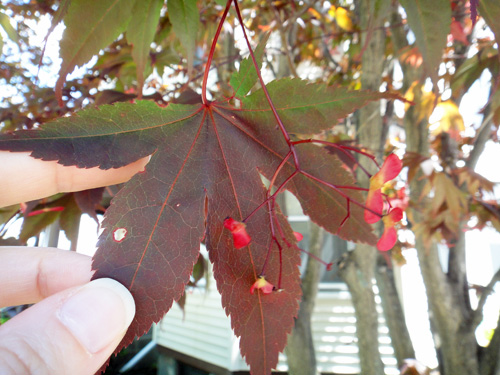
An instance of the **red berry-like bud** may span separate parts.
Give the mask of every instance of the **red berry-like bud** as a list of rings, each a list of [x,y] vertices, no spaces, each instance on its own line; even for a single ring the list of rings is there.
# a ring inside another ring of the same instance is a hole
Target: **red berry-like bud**
[[[229,217],[224,220],[224,227],[228,229],[232,233],[233,237],[233,244],[236,249],[240,249],[246,246],[251,242],[251,238],[248,234],[246,230],[246,226],[244,223],[237,221]]]
[[[294,231],[293,233],[297,241],[298,242],[299,242],[303,239],[303,235],[301,233],[297,232]]]
[[[259,276],[259,278],[255,281],[250,290],[251,294],[254,294],[254,290],[256,289],[260,289],[261,290],[263,294],[269,294],[273,292],[275,288],[274,287],[274,286],[265,279],[264,276]]]

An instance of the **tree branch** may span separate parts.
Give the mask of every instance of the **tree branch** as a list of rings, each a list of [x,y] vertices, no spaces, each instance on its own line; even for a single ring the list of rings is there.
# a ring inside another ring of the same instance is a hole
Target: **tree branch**
[[[490,106],[486,107],[484,116],[483,121],[477,132],[477,136],[473,145],[473,148],[466,163],[466,166],[471,169],[474,169],[477,164],[478,160],[480,156],[484,150],[486,142],[490,139],[491,127],[491,122],[493,114],[490,110]]]
[[[478,302],[478,305],[474,312],[472,323],[476,328],[482,320],[483,316],[483,309],[487,299],[494,289],[495,284],[500,281],[500,269],[498,269],[492,278],[489,283],[484,289]]]
[[[283,22],[280,15],[278,10],[273,6],[274,16],[275,14],[275,19],[280,36],[281,40],[282,48],[286,57],[289,68],[291,73],[295,78],[299,77],[295,67],[291,53],[290,48],[285,31],[283,27]]]
[[[302,298],[299,311],[292,332],[289,336],[285,352],[289,369],[288,372],[291,375],[309,374],[313,375],[317,374],[316,359],[311,326],[311,318],[317,295],[322,265],[310,256],[307,260],[306,269],[302,279]],[[312,222],[310,222],[310,231],[309,252],[316,256],[320,256],[324,241],[325,230]]]
[[[486,347],[480,356],[479,366],[481,375],[498,375],[500,372],[500,360],[499,362],[500,354],[500,315],[498,322],[492,338],[487,348]]]

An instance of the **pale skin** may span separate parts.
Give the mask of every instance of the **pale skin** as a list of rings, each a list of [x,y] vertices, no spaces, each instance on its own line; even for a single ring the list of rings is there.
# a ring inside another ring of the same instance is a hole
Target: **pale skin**
[[[102,279],[90,282],[92,274],[90,258],[73,252],[49,248],[0,247],[0,307],[34,303],[36,304],[0,326],[0,375],[18,374],[55,375],[63,374],[90,375],[95,373],[114,351],[123,337],[135,314],[135,305],[132,297],[125,287],[112,279]],[[127,181],[136,173],[144,169],[149,158],[142,159],[125,167],[104,171],[97,168],[81,169],[74,167],[64,167],[54,162],[41,161],[30,157],[28,153],[12,153],[0,151],[0,207],[41,198],[60,192],[78,191]]]

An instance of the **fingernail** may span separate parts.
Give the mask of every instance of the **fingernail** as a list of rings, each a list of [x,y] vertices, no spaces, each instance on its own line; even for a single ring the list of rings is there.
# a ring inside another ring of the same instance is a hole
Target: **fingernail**
[[[97,279],[79,289],[64,302],[58,312],[58,318],[69,330],[74,336],[90,353],[95,354],[107,346],[117,338],[123,336],[135,316],[135,303],[130,293],[123,285],[112,279]]]

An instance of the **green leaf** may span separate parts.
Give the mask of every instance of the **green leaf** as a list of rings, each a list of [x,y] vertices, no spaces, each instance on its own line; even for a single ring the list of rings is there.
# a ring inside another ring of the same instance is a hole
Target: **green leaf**
[[[196,4],[197,0],[169,0],[167,4],[168,13],[170,21],[172,24],[173,30],[179,39],[184,50],[188,65],[188,74],[189,76],[193,66],[194,55],[196,47],[196,38],[200,23],[199,18],[199,11]]]
[[[342,119],[359,108],[371,101],[383,99],[401,99],[401,95],[394,93],[380,93],[361,90],[355,91],[350,91],[342,87],[313,84],[307,84],[304,80],[295,79],[283,79],[270,82],[267,87],[280,116],[289,131],[296,134],[317,134],[333,127]],[[275,120],[270,109],[267,105],[267,100],[262,89],[242,99],[243,114],[253,121],[259,121],[266,124],[270,129],[275,127]],[[257,112],[256,108],[266,108]]]
[[[10,17],[4,13],[0,11],[0,25],[6,33],[11,40],[16,43],[18,43],[19,39],[18,33],[17,32],[10,22]]]
[[[64,232],[67,238],[72,244],[72,246],[76,246],[76,242],[78,238],[80,224],[80,220],[82,213],[79,208],[74,199],[68,199],[64,211],[61,212],[60,219],[60,224],[61,228]],[[72,194],[69,195],[72,196]]]
[[[230,83],[235,92],[235,97],[239,98],[243,98],[258,81],[258,75],[250,55],[241,61],[239,71],[233,73],[230,79]],[[266,33],[259,43],[254,52],[255,57],[260,71],[262,64],[262,59],[266,45],[270,35],[270,33]]]
[[[127,39],[132,46],[132,56],[137,68],[137,79],[138,93],[142,92],[143,85],[145,78],[145,68],[149,58],[150,48],[152,42],[154,38],[160,17],[160,13],[164,3],[164,0],[144,0],[142,1],[137,1],[133,10],[133,16],[127,28]]]
[[[471,86],[481,75],[485,69],[490,70],[491,74],[495,77],[499,69],[499,65],[498,50],[489,47],[486,49],[480,50],[478,53],[468,59],[461,65],[453,76],[451,82],[451,88],[455,93],[468,91]]]
[[[8,221],[15,215],[18,210],[19,212],[19,205],[11,205],[13,206],[4,207],[0,208],[0,224],[6,223]]]
[[[33,216],[24,218],[24,220],[19,238],[24,244],[30,238],[38,235],[43,230],[56,221],[60,216],[61,212],[48,212]]]
[[[500,47],[500,2],[497,0],[479,0],[479,12],[486,22],[494,34],[496,42]]]
[[[44,39],[44,44],[39,64],[39,69],[42,62],[44,54],[45,56],[45,52],[47,45],[48,39],[58,24],[62,21],[68,10],[68,8],[71,2],[71,0],[61,0],[61,1],[57,10],[52,19],[51,26],[47,32]]]
[[[451,22],[451,5],[449,0],[399,0],[406,13],[408,24],[415,35],[417,45],[422,55],[424,67],[435,83],[437,76],[437,70],[441,61],[443,52],[447,42],[447,37],[450,32]]]
[[[102,49],[106,47],[118,37],[121,33],[125,31],[132,16],[132,10],[136,1],[130,0],[72,0],[64,17],[64,22],[66,26],[60,45],[60,56],[62,59],[62,63],[59,73],[59,77],[55,89],[56,95],[61,105],[62,101],[62,90],[67,75],[73,71],[76,66],[81,66],[87,62]]]

